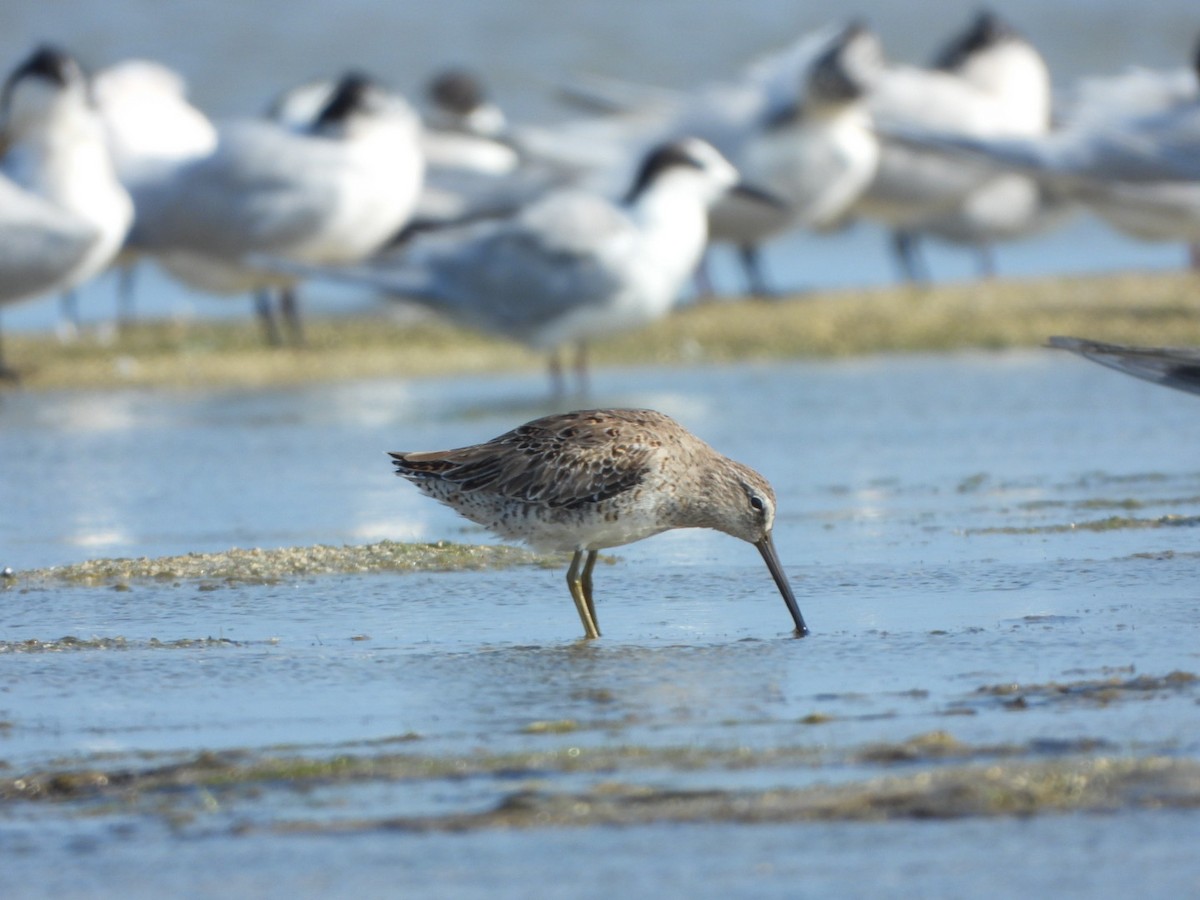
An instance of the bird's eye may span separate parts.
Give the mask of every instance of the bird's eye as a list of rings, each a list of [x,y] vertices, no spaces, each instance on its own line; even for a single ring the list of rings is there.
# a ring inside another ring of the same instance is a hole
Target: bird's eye
[[[752,508],[758,511],[763,511],[765,508],[765,503],[763,499],[756,495],[752,495],[750,499],[750,504]]]

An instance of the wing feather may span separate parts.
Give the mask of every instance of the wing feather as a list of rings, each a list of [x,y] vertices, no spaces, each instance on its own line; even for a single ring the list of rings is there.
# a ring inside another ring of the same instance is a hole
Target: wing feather
[[[654,431],[666,417],[648,410],[604,410],[557,415],[531,422],[485,443],[455,450],[391,454],[398,474],[432,492],[439,486],[453,485],[463,492],[485,492],[491,496],[559,508],[573,508],[601,502],[637,487],[656,469],[663,447]]]
[[[1200,393],[1200,348],[1163,348],[1120,345],[1067,337],[1053,337],[1049,341],[1050,346],[1071,351],[1100,364],[1142,379],[1192,393]]]

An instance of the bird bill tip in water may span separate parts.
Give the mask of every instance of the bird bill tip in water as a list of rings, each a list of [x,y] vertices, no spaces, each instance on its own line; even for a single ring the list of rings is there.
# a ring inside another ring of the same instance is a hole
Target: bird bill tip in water
[[[803,637],[809,634],[809,630],[802,616],[788,580],[780,563],[770,532],[754,544],[762,555],[795,623],[795,633],[797,637]]]

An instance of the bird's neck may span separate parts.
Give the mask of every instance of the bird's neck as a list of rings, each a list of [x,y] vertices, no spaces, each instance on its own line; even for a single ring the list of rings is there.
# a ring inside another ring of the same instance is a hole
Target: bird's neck
[[[695,186],[685,175],[666,176],[651,188],[642,192],[628,204],[629,214],[642,232],[647,243],[669,242],[680,248],[687,256],[693,253],[698,257],[707,239],[707,203]]]

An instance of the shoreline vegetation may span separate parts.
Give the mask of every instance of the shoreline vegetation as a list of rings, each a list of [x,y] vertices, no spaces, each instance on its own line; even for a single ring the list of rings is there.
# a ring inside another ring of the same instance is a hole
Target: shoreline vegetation
[[[725,299],[687,306],[651,327],[596,344],[590,349],[596,365],[668,365],[985,349],[992,350],[1042,346],[1051,334],[1065,334],[1130,344],[1200,346],[1200,277],[1185,271],[991,281],[818,292],[766,300]],[[117,337],[103,340],[88,331],[69,344],[46,332],[5,334],[6,359],[20,372],[22,390],[117,387],[265,387],[360,379],[542,370],[545,356],[505,340],[490,338],[427,319],[416,322],[387,314],[394,308],[380,302],[380,315],[308,319],[306,347],[274,348],[263,345],[259,325],[249,316],[228,320],[142,320]]]

